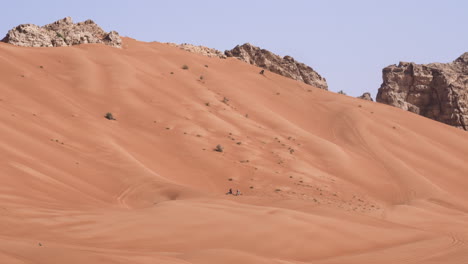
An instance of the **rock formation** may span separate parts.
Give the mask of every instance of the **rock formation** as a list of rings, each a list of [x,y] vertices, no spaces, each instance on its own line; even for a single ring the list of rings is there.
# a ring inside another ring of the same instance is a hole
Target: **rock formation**
[[[218,57],[224,59],[226,58],[226,54],[225,56],[221,51],[203,46],[198,46],[190,44],[184,43],[183,44],[167,43],[169,45],[178,47],[183,50],[199,54],[210,57]]]
[[[169,45],[179,47],[180,49],[210,57],[218,57],[224,59],[228,57],[235,57],[245,62],[271,71],[286,77],[301,81],[307,84],[323,89],[328,90],[328,86],[325,78],[322,77],[310,67],[302,63],[297,62],[290,56],[281,57],[267,50],[261,49],[248,43],[240,46],[236,46],[234,49],[226,51],[223,54],[221,51],[211,48],[184,43],[185,44],[166,43]]]
[[[398,107],[447,124],[461,129],[468,130],[468,52],[462,55],[454,61],[450,63],[434,63],[423,65],[405,62],[400,62],[398,66],[394,64],[383,69],[383,82],[376,97],[376,101]]]
[[[114,31],[107,33],[94,22],[90,20],[74,24],[70,16],[42,27],[32,24],[22,24],[10,30],[2,41],[8,43],[19,46],[32,47],[51,47],[68,46],[89,43],[101,43],[115,47],[121,47],[122,41],[118,33]]]
[[[225,55],[228,57],[236,57],[243,61],[268,70],[277,74],[297,80],[324,90],[328,90],[326,79],[321,76],[310,67],[302,63],[296,62],[293,57],[287,56],[281,57],[269,51],[252,45],[247,43],[240,46],[236,46],[234,49],[225,51]]]
[[[374,100],[372,98],[370,93],[368,92],[363,93],[360,97],[359,95],[357,98],[365,100],[371,101],[373,102]]]

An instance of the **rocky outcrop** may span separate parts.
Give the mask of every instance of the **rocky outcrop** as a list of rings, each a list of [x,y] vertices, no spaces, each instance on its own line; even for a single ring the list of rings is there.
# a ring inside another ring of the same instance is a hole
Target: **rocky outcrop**
[[[115,47],[121,47],[122,41],[119,35],[116,31],[106,32],[94,22],[92,20],[88,20],[75,24],[69,16],[53,23],[40,27],[33,24],[22,24],[10,30],[2,41],[8,43],[19,46],[30,47],[54,47],[67,46],[90,43],[101,43]]]
[[[364,94],[363,92],[363,95],[357,97],[357,98],[365,100],[371,101],[373,102],[374,100],[372,98],[370,93],[369,92],[365,92]]]
[[[226,58],[226,55],[220,51],[212,48],[210,48],[203,46],[198,46],[190,44],[184,43],[183,44],[167,43],[167,44],[172,46],[179,47],[180,49],[194,53],[200,54],[209,57],[218,57],[224,59]]]
[[[468,51],[451,63],[435,63],[424,65],[406,62],[400,62],[398,66],[394,64],[383,69],[383,82],[378,92],[376,99],[379,102],[398,107],[447,124],[461,129],[468,130]]]
[[[248,43],[238,46],[231,50],[225,51],[225,55],[228,57],[235,57],[245,62],[265,69],[283,76],[297,80],[324,90],[328,90],[326,79],[321,76],[310,67],[302,63],[297,62],[294,58],[287,56],[281,57],[269,51],[252,45]]]

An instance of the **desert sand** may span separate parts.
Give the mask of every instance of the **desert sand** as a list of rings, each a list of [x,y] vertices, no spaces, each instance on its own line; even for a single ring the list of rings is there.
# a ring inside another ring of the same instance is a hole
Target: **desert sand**
[[[0,43],[0,263],[40,263],[135,263],[209,264],[214,263],[318,263],[322,264],[411,263],[468,263],[468,136],[466,132],[399,109],[326,91],[268,72],[260,76],[260,69],[235,59],[209,58],[160,43],[147,43],[125,38],[121,49],[95,44],[55,48],[26,48]],[[242,196],[225,195],[229,188],[242,191]],[[104,115],[111,112],[117,120],[107,120]],[[223,152],[212,151],[219,144],[225,148]]]

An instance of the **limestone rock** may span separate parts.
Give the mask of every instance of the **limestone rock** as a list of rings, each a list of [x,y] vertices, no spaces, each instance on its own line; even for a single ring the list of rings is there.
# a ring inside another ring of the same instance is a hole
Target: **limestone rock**
[[[365,100],[371,101],[373,102],[374,100],[372,98],[370,93],[369,92],[365,92],[364,94],[363,92],[363,95],[357,97],[357,98]]]
[[[235,57],[245,62],[268,70],[283,76],[297,80],[324,90],[328,90],[326,79],[321,76],[310,67],[302,63],[300,63],[290,56],[281,57],[269,51],[252,45],[248,43],[236,46],[234,49],[225,51],[225,55],[228,57]]]
[[[184,43],[183,44],[167,43],[167,44],[172,46],[179,47],[180,49],[194,53],[200,54],[209,57],[218,57],[224,59],[226,58],[226,54],[225,56],[221,51],[203,46],[198,46],[190,44]]]
[[[101,43],[115,47],[121,47],[122,41],[118,33],[114,31],[107,33],[94,22],[92,20],[88,20],[75,24],[69,16],[65,18],[41,27],[31,24],[22,24],[10,30],[2,41],[8,43],[19,46],[30,47],[52,47],[67,46],[90,43]]]
[[[462,55],[454,61],[450,63],[433,63],[424,65],[407,62],[400,62],[398,66],[394,64],[383,69],[383,82],[377,94],[376,101],[401,108],[461,129],[468,130],[468,52]]]

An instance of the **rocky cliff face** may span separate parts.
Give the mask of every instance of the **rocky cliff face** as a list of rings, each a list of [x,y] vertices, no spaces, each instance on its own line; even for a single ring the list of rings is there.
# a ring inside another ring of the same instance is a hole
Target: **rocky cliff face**
[[[121,47],[122,43],[120,36],[116,31],[106,32],[91,20],[88,20],[75,24],[69,16],[53,23],[40,27],[33,24],[22,24],[10,30],[2,41],[8,43],[19,46],[32,47],[50,47],[67,46],[90,43],[101,43],[115,47]]]
[[[326,79],[321,76],[310,67],[302,63],[296,62],[293,57],[287,56],[281,57],[269,51],[252,45],[248,43],[238,46],[231,50],[225,51],[225,55],[228,57],[236,57],[245,62],[252,64],[283,76],[297,80],[324,90],[328,90]]]
[[[415,63],[402,62],[398,65],[392,65],[383,69],[383,83],[378,92],[376,101],[401,108],[464,130],[468,130],[468,51],[451,63],[435,63],[424,65],[415,64]]]

